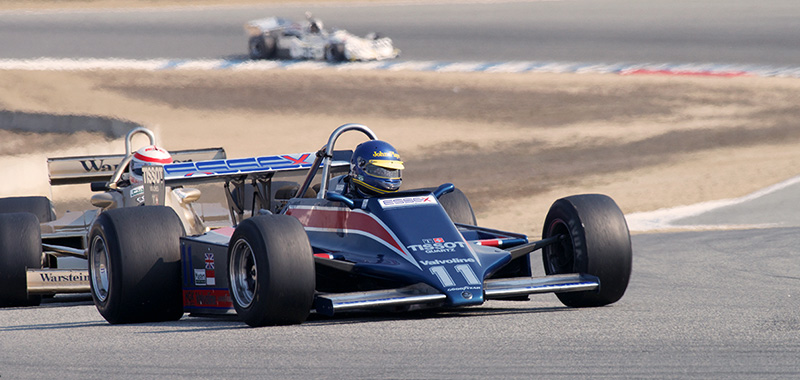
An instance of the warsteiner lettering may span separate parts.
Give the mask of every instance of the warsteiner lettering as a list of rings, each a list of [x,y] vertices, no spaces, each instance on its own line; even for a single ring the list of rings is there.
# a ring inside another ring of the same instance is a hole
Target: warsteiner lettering
[[[104,160],[99,160],[99,162],[95,160],[79,160],[85,172],[95,172],[114,171],[118,168],[118,164],[106,164]]]
[[[41,280],[44,282],[56,283],[71,282],[88,282],[89,278],[88,274],[84,273],[78,273],[62,274],[56,275],[48,273],[40,273]]]

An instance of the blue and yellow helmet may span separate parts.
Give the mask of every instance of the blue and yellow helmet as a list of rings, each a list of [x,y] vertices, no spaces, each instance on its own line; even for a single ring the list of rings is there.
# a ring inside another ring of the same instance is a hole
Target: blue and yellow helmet
[[[402,171],[404,167],[403,162],[395,148],[386,142],[378,140],[372,140],[360,144],[355,148],[351,160],[351,169],[350,174],[352,183],[356,186],[358,190],[368,195],[374,195],[390,193],[399,190],[402,182]]]

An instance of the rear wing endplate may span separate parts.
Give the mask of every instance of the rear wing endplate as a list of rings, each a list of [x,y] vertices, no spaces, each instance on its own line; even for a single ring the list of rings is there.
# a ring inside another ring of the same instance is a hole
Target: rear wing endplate
[[[48,158],[48,170],[51,185],[61,185],[90,183],[96,181],[108,180],[114,173],[120,162],[125,158],[125,154],[115,154],[111,155],[79,156],[70,157]],[[174,165],[182,163],[215,160],[223,160],[227,157],[223,147],[212,148],[172,151],[170,153],[175,163]]]

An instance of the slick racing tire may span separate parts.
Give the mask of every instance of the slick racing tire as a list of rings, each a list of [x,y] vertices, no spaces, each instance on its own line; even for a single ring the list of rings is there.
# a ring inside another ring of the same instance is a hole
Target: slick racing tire
[[[234,307],[241,320],[253,327],[298,324],[306,320],[311,310],[315,291],[315,269],[312,250],[306,233],[298,220],[287,215],[263,215],[244,220],[234,231],[228,247],[229,288]]]
[[[0,213],[15,213],[22,212],[31,213],[37,217],[40,223],[49,222],[55,220],[55,214],[53,206],[51,202],[48,198],[41,196],[30,196],[26,197],[16,197],[0,198]]]
[[[449,216],[454,223],[470,225],[477,225],[476,217],[467,196],[456,187],[452,192],[441,195],[438,200]]]
[[[331,44],[326,46],[325,53],[325,57],[328,62],[342,62],[347,60],[345,53],[345,49],[344,44]]]
[[[248,48],[250,59],[270,59],[274,57],[276,50],[276,45],[275,38],[270,35],[265,35],[263,34],[258,36],[254,36],[249,39]]]
[[[161,206],[142,206],[109,210],[100,214],[91,228],[89,239],[89,272],[91,292],[95,305],[102,316],[111,324],[134,323],[178,320],[183,316],[179,238],[185,233],[181,221],[172,209]]]
[[[0,306],[35,306],[40,304],[42,296],[36,295],[27,295],[27,268],[40,269],[42,265],[42,252],[41,233],[39,221],[35,215],[30,213],[5,213],[0,215]]]
[[[587,307],[602,306],[616,302],[622,297],[628,285],[632,264],[632,251],[629,231],[623,213],[610,197],[598,194],[587,194],[567,197],[557,200],[551,207],[546,217],[543,229],[543,239],[560,235],[566,237],[561,242],[545,247],[542,251],[545,271],[547,275],[570,273],[590,274],[599,277],[600,286],[598,290],[578,292],[559,293],[555,294],[564,305],[572,307]]]

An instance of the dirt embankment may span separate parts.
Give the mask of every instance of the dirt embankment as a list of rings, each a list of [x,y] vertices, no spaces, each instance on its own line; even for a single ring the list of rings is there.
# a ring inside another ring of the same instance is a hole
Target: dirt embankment
[[[797,106],[800,80],[767,78],[687,78],[681,77],[554,74],[459,74],[454,73],[302,71],[273,70],[256,72],[204,71],[0,72],[0,109],[118,117],[155,128],[163,145],[173,149],[224,145],[231,157],[307,151],[319,148],[336,126],[349,122],[364,123],[399,149],[407,165],[404,186],[413,187],[453,182],[469,195],[482,225],[534,233],[539,229],[549,204],[558,197],[581,192],[602,192],[614,197],[626,213],[743,195],[798,174],[800,163],[800,110]],[[47,136],[1,132],[0,149],[6,154],[28,154],[24,159],[7,157],[3,160],[25,166],[48,155],[119,152],[123,143],[91,135]],[[19,184],[5,187],[3,194],[32,190]],[[8,163],[3,177],[20,182],[19,171],[9,173]],[[46,178],[46,171],[29,169],[25,173]],[[355,145],[357,138],[341,140],[342,146]]]

